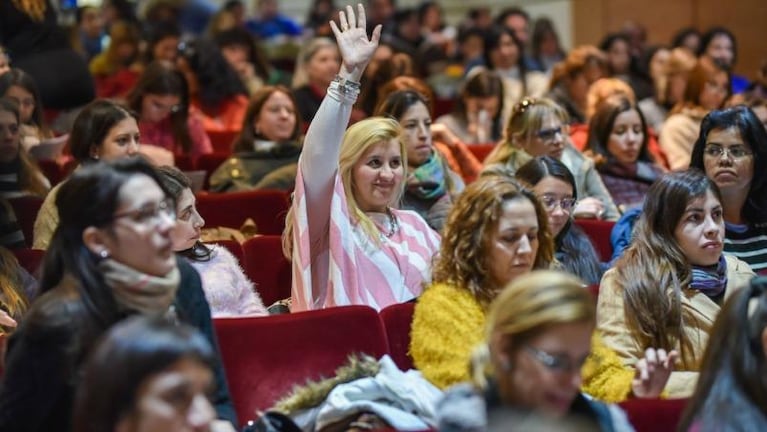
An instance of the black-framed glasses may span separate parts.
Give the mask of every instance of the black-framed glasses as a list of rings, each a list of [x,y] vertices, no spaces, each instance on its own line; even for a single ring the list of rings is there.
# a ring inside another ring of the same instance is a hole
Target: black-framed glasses
[[[578,201],[574,198],[564,198],[560,199],[552,195],[545,194],[539,197],[542,204],[547,211],[554,211],[558,205],[564,212],[570,212]]]
[[[166,198],[156,204],[147,204],[138,209],[121,212],[113,215],[112,222],[122,218],[129,218],[133,221],[139,224],[157,224],[164,217],[171,221],[176,221],[176,212],[175,203],[172,198]]]
[[[708,156],[715,158],[720,158],[725,154],[733,159],[741,159],[753,155],[753,152],[752,152],[744,146],[740,145],[737,145],[729,147],[725,147],[714,144],[704,146],[704,153]]]
[[[552,354],[529,345],[525,345],[525,351],[527,352],[540,363],[552,372],[561,373],[573,373],[580,372],[585,362],[585,358],[579,361],[572,361],[568,356]]]
[[[562,126],[548,129],[542,129],[537,132],[536,135],[538,138],[547,143],[555,141],[557,135],[563,136],[565,133],[565,128]]]

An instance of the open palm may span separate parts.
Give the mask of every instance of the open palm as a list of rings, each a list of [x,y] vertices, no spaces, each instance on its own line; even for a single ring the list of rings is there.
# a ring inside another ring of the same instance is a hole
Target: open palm
[[[347,6],[345,11],[339,12],[339,25],[331,21],[331,27],[335,35],[343,61],[343,65],[346,70],[358,78],[372,57],[379,43],[381,32],[381,25],[376,26],[370,39],[369,40],[366,31],[366,17],[364,9],[362,5],[358,3],[356,17],[352,6]]]

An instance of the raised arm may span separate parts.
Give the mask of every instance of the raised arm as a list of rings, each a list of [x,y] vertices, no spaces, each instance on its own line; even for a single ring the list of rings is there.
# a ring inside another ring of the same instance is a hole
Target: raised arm
[[[352,7],[348,6],[339,15],[339,25],[331,21],[331,29],[335,35],[342,58],[342,63],[337,79],[332,82],[317,112],[308,129],[299,165],[303,179],[309,217],[310,228],[327,226],[330,210],[330,198],[332,194],[334,176],[338,168],[339,150],[352,108],[359,92],[359,81],[379,42],[381,31],[380,25],[375,28],[369,40],[366,31],[366,18],[364,8],[358,3],[356,17]]]

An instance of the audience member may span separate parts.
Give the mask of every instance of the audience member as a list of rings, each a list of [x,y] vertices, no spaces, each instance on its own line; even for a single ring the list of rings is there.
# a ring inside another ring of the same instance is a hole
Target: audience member
[[[436,123],[445,125],[466,144],[486,144],[498,141],[502,136],[504,91],[502,79],[494,72],[482,69],[478,69],[465,77],[460,94],[452,113],[441,116],[436,119]]]
[[[302,121],[307,125],[311,123],[325,95],[326,90],[341,65],[338,46],[329,38],[315,38],[303,45],[298,55],[292,82],[292,86]]]
[[[89,70],[95,81],[97,96],[103,98],[123,98],[135,84],[139,76],[142,67],[139,59],[141,38],[139,29],[136,25],[123,21],[118,21],[111,26],[109,32],[110,43],[106,50],[96,56],[90,61]]]
[[[565,51],[560,43],[559,36],[551,19],[547,17],[541,17],[536,20],[533,28],[531,44],[531,58],[535,64],[536,69],[549,74],[557,63],[565,59]]]
[[[580,46],[571,51],[563,61],[555,65],[551,73],[550,90],[547,96],[559,104],[566,110],[571,122],[584,124],[587,120],[585,114],[588,90],[592,83],[605,75],[606,71],[607,61],[605,56],[600,50],[593,46]]]
[[[664,65],[658,64],[663,62],[663,49],[658,50],[651,58],[649,67],[654,87],[654,95],[639,101],[638,105],[646,119],[648,125],[657,136],[661,133],[664,124],[674,106],[683,100],[688,79],[690,73],[696,65],[695,57],[685,48],[675,48],[669,53]]]
[[[17,102],[20,116],[20,132],[22,146],[27,151],[38,145],[43,141],[54,136],[43,119],[43,112],[42,99],[37,84],[32,76],[20,69],[13,68],[7,73],[0,76],[0,97],[5,97],[13,99]]]
[[[359,91],[359,81],[379,42],[381,27],[377,25],[369,41],[366,32],[365,10],[359,4],[356,15],[350,6],[339,14],[340,29],[336,22],[331,23],[343,60],[338,78],[332,81],[322,104],[308,130],[296,180],[295,198],[286,220],[284,240],[286,256],[292,257],[293,271],[292,311],[297,311],[349,304],[364,304],[380,309],[391,304],[410,300],[420,295],[423,282],[430,280],[430,262],[439,245],[439,237],[417,213],[392,208],[403,191],[407,151],[400,137],[401,129],[395,120],[372,118],[358,122],[343,133]]]
[[[700,47],[697,53],[699,57],[704,57],[713,61],[723,68],[727,70],[730,75],[730,85],[728,89],[728,95],[741,93],[748,88],[749,82],[747,78],[733,73],[734,67],[737,60],[737,44],[734,34],[729,30],[723,27],[715,27],[708,30],[701,38]]]
[[[612,77],[620,79],[630,85],[637,99],[643,99],[652,95],[652,89],[651,84],[639,70],[638,59],[632,55],[631,42],[628,36],[622,33],[613,33],[606,36],[600,44],[600,48],[605,54],[607,62],[607,74]]]
[[[30,195],[44,198],[51,186],[48,180],[21,144],[20,125],[20,117],[18,105],[11,98],[1,97],[0,102],[0,198],[7,199]]]

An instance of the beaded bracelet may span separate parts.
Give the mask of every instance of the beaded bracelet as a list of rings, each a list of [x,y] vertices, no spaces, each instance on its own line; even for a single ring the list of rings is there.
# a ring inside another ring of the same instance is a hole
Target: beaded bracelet
[[[339,92],[345,95],[350,94],[358,94],[361,88],[361,83],[357,82],[344,78],[338,75],[336,75],[332,82],[338,83],[338,88]]]

